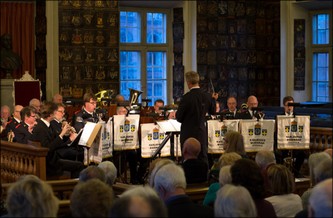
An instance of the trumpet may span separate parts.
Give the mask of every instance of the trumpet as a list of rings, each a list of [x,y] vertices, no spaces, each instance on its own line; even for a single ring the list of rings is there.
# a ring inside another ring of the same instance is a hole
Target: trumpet
[[[64,128],[67,123],[69,126],[69,128],[65,135],[66,136],[68,136],[73,133],[76,133],[76,131],[74,127],[65,120],[63,120],[62,123],[62,128]]]

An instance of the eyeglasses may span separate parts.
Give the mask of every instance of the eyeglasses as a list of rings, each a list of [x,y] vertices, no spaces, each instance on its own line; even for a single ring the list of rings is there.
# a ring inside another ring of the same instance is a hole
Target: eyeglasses
[[[87,102],[93,105],[96,105],[98,103],[96,102]]]
[[[36,119],[36,115],[33,115],[29,116]]]
[[[58,110],[57,109],[58,112],[64,114],[65,112],[66,111]]]

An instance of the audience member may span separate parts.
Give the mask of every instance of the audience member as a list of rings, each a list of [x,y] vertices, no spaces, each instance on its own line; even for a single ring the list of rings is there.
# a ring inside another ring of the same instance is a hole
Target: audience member
[[[323,181],[319,183],[314,187],[311,195],[309,201],[309,210],[308,208],[309,214],[308,218],[309,217],[321,218],[324,217],[333,217],[332,210],[333,212],[332,203],[332,194],[333,196],[332,190],[332,186],[333,186],[332,182],[332,178]]]
[[[94,165],[90,165],[81,171],[79,175],[79,181],[81,182],[85,182],[92,179],[98,179],[103,182],[106,183],[106,177],[104,171],[99,167]]]
[[[7,141],[8,139],[8,133],[12,134],[11,133],[11,132],[13,133],[16,127],[21,121],[21,117],[20,113],[23,108],[23,106],[21,105],[17,105],[14,107],[13,118],[8,121],[6,127],[4,128],[6,129],[1,132],[1,137],[2,139]],[[12,137],[14,137],[14,135],[9,136]]]
[[[50,185],[33,175],[26,175],[21,177],[13,184],[9,188],[7,195],[6,202],[8,213],[7,217],[57,217],[58,210],[59,206],[59,202],[52,189]]]
[[[299,212],[303,209],[301,199],[299,195],[293,193],[295,186],[295,180],[290,170],[286,166],[277,164],[270,166],[267,170],[267,174],[271,189],[272,194],[273,195],[265,199],[272,204],[276,213],[277,217],[293,217]]]
[[[63,102],[63,96],[61,95],[62,94],[56,93],[53,97],[52,101],[57,104],[62,104]]]
[[[84,158],[84,151],[82,147],[79,147],[77,143],[71,143],[73,139],[71,140],[69,136],[74,133],[74,136],[77,137],[75,129],[73,127],[69,127],[69,131],[65,133],[65,134],[62,139],[63,143],[70,145],[71,146],[65,146],[56,150],[57,154],[63,159],[73,160],[77,160],[83,162]],[[59,135],[61,134],[63,128],[67,122],[64,118],[65,112],[65,105],[61,103],[57,103],[57,110],[55,111],[53,120],[50,121],[50,127],[52,130],[53,138],[55,138]]]
[[[272,195],[273,194],[269,191],[271,190],[270,184],[268,180],[267,172],[267,168],[271,166],[272,165],[276,164],[276,161],[275,156],[273,151],[265,150],[261,150],[257,152],[255,157],[255,161],[259,166],[264,179],[265,189],[266,192],[265,197],[268,197]]]
[[[192,137],[196,138],[200,142],[201,146],[201,151],[198,158],[203,160],[208,163],[208,158],[207,154],[208,146],[206,120],[206,113],[215,115],[215,102],[218,97],[218,93],[214,93],[211,95],[202,90],[199,85],[200,78],[198,73],[193,71],[185,72],[185,78],[187,85],[190,90],[189,92],[185,94],[180,102],[176,113],[176,117],[177,121],[181,123],[180,140],[181,146],[182,148],[186,139]]]
[[[186,139],[183,145],[183,149],[182,151],[183,157],[183,161],[182,166],[184,170],[187,184],[206,182],[208,178],[208,166],[206,162],[198,158],[201,148],[200,142],[196,139],[191,137],[187,139]]]
[[[158,161],[152,172],[150,180],[150,184],[157,192],[160,197],[165,203],[167,205],[169,217],[214,217],[213,209],[212,208],[196,204],[192,202],[185,192],[186,186],[186,180],[184,172],[182,168],[174,163],[170,163],[158,166],[159,162]]]
[[[214,164],[209,173],[209,182],[210,184],[215,183],[219,181],[219,173],[220,169],[224,166],[231,165],[237,160],[242,158],[238,153],[234,152],[229,152],[221,155],[216,163]]]
[[[71,212],[73,217],[108,217],[114,200],[114,193],[112,188],[105,183],[97,179],[91,179],[87,181],[79,183],[75,186],[70,198],[70,206]]]
[[[37,124],[36,119],[37,119],[36,114],[36,110],[35,108],[30,106],[26,106],[21,110],[20,114],[22,121],[22,122],[15,127],[14,132],[14,139],[13,141],[20,143],[27,144],[29,140],[32,140],[32,133],[35,126]]]
[[[87,121],[88,122],[98,123],[99,119],[96,112],[95,111],[97,103],[97,99],[95,95],[92,93],[85,93],[83,97],[83,102],[84,104],[81,110],[76,112],[74,115],[72,122],[73,122],[73,127],[75,128],[76,132],[78,132],[83,128]]]
[[[231,166],[231,170],[232,182],[235,185],[241,185],[245,187],[250,193],[255,203],[257,211],[258,217],[277,217],[273,207],[271,203],[264,199],[265,192],[264,181],[262,174],[261,174],[259,166],[254,161],[247,158],[243,158],[238,160]]]
[[[216,198],[216,194],[218,190],[226,184],[232,183],[231,173],[230,171],[231,165],[226,165],[221,168],[219,172],[219,182],[213,183],[210,186],[205,196],[203,203],[203,205],[209,206],[213,206]]]
[[[215,217],[257,217],[257,213],[256,209],[255,204],[248,190],[241,186],[237,186],[230,184],[226,184],[217,192],[217,196],[216,200],[214,204],[214,211]]]
[[[242,156],[243,158],[247,158],[244,145],[244,139],[241,133],[240,133],[236,131],[229,131],[225,134],[224,139],[224,143],[223,147],[226,153],[233,152],[235,152]]]
[[[70,128],[69,124],[65,124],[60,134],[53,138],[52,130],[50,127],[50,122],[54,119],[54,114],[58,107],[55,103],[51,102],[45,102],[41,108],[41,119],[37,120],[37,124],[33,130],[32,140],[40,142],[42,147],[45,147],[49,149],[46,158],[46,169],[47,175],[52,176],[62,174],[64,170],[71,172],[71,178],[77,178],[80,172],[84,167],[83,163],[78,161],[74,161],[60,158],[56,151],[58,149],[68,146],[67,144],[62,141],[64,135],[68,132]],[[70,136],[70,141],[74,140],[77,134],[72,133]]]
[[[154,160],[153,160],[149,166],[148,173],[148,178],[149,184],[152,188],[154,186],[153,182],[154,182],[153,180],[155,176],[153,173],[154,170],[154,173],[158,172],[158,170],[156,170],[165,165],[174,163],[171,159],[165,158],[158,158]]]
[[[113,205],[110,213],[110,217],[168,217],[166,205],[164,203],[154,190],[149,186],[137,186],[127,190],[122,194],[121,194],[120,198],[116,199]]]
[[[110,186],[113,186],[111,185],[115,184],[117,176],[117,170],[114,164],[110,161],[102,161],[102,162],[98,164],[99,169],[100,168],[104,171],[106,183]]]
[[[312,187],[316,185],[318,183],[328,178],[332,178],[332,160],[326,152],[320,152],[316,153],[312,153],[309,157],[308,163],[309,167],[310,177],[310,181],[311,187],[303,193],[301,197],[302,201],[302,204],[304,209],[308,207],[308,200],[310,196],[312,191]]]
[[[332,159],[333,148],[332,150],[332,148],[328,148],[323,151],[327,153],[328,153]]]

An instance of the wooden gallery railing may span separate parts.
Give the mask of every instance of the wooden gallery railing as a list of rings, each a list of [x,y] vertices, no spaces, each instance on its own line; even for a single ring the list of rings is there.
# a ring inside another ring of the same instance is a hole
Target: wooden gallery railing
[[[313,127],[311,127],[310,130],[310,152],[313,153],[322,151],[328,148],[332,148],[332,128]]]
[[[45,162],[48,149],[31,144],[24,144],[12,142],[9,142],[1,140],[1,183],[9,183],[14,182],[22,175],[28,174],[32,174],[37,176],[43,180],[46,180],[46,162]]]

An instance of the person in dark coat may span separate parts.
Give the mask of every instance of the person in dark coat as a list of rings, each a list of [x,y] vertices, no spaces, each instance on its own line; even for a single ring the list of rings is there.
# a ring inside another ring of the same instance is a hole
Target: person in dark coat
[[[16,142],[24,144],[28,144],[28,140],[32,140],[32,133],[33,129],[37,123],[36,120],[37,116],[37,112],[35,108],[31,106],[27,106],[23,108],[20,113],[22,121],[22,122],[17,125],[14,130],[14,136],[15,134],[13,141]]]
[[[198,158],[208,162],[207,152],[208,148],[206,120],[206,114],[215,114],[216,100],[218,98],[218,94],[214,93],[211,95],[200,88],[199,83],[200,78],[198,72],[190,71],[185,74],[187,84],[190,91],[185,94],[182,99],[180,103],[176,113],[176,117],[177,121],[181,123],[180,142],[182,147],[185,141],[185,140],[191,137],[195,138],[200,142],[201,146],[201,151]]]

